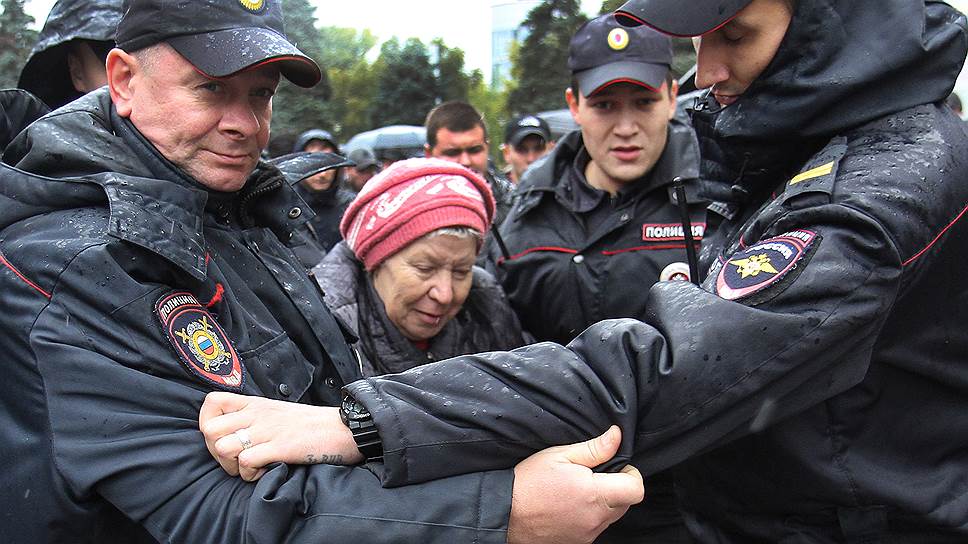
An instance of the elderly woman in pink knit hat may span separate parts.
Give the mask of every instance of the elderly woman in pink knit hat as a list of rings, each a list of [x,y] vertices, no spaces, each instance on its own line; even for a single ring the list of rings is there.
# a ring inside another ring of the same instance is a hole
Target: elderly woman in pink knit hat
[[[418,365],[463,354],[515,348],[526,343],[521,327],[501,288],[489,273],[473,266],[494,216],[495,204],[489,185],[473,172],[454,163],[433,159],[413,159],[396,163],[369,181],[346,211],[339,226],[344,238],[314,271],[331,309],[360,339],[358,344],[364,376],[403,371]]]

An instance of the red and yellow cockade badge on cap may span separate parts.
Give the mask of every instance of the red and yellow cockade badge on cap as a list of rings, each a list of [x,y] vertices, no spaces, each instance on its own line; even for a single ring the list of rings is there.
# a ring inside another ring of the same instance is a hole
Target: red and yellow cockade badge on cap
[[[615,28],[609,32],[607,39],[609,47],[614,50],[619,51],[623,50],[629,45],[629,34],[624,28]]]
[[[209,384],[228,391],[241,392],[245,370],[236,352],[223,331],[213,317],[199,302],[195,296],[188,292],[181,291],[168,293],[160,298],[156,304],[155,309],[165,332],[177,355],[190,372]]]
[[[267,0],[238,0],[241,5],[248,11],[255,13],[258,13],[264,10]]]

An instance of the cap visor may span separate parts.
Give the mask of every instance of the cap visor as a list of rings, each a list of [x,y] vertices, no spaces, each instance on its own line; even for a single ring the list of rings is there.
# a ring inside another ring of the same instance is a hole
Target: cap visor
[[[617,19],[623,24],[630,26],[644,24],[666,34],[681,37],[697,36],[710,32],[732,19],[737,13],[748,5],[753,0],[630,0],[620,7],[615,14]]]
[[[575,74],[579,84],[582,94],[586,97],[590,96],[607,86],[616,83],[625,82],[640,85],[656,92],[660,89],[669,71],[669,67],[665,65],[626,61],[608,64],[594,68]]]
[[[226,77],[246,69],[269,63],[277,64],[282,74],[293,83],[302,87],[312,87],[321,80],[321,72],[316,63],[288,41],[285,37],[271,30],[262,28],[242,28],[211,32],[204,34],[174,37],[166,40],[175,50],[205,74],[217,78]]]
[[[538,136],[543,140],[547,140],[545,134],[541,129],[536,127],[537,128],[530,128],[526,130],[521,130],[515,133],[511,138],[509,143],[513,146],[517,146],[526,138],[533,135]]]

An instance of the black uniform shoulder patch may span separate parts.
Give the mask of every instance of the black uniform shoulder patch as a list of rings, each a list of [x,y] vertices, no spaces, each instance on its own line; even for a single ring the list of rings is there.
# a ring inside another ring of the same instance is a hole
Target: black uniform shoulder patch
[[[778,283],[793,270],[808,253],[812,245],[819,239],[816,232],[801,229],[788,232],[759,242],[735,254],[724,262],[717,276],[716,285],[716,293],[724,299],[735,300],[748,297]]]
[[[244,369],[234,348],[212,315],[202,306],[193,294],[183,291],[174,291],[163,295],[155,304],[155,311],[170,342],[179,358],[189,371],[210,385],[234,392],[242,392]]]

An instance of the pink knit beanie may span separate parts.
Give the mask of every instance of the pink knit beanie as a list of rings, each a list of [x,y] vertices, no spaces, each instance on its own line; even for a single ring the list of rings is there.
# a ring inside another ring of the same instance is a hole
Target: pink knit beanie
[[[463,226],[472,228],[486,236],[494,215],[495,204],[489,184],[474,172],[458,164],[438,159],[419,158],[396,162],[368,182],[347,209],[340,223],[340,231],[350,248],[369,272],[386,259],[421,237],[440,228]]]

